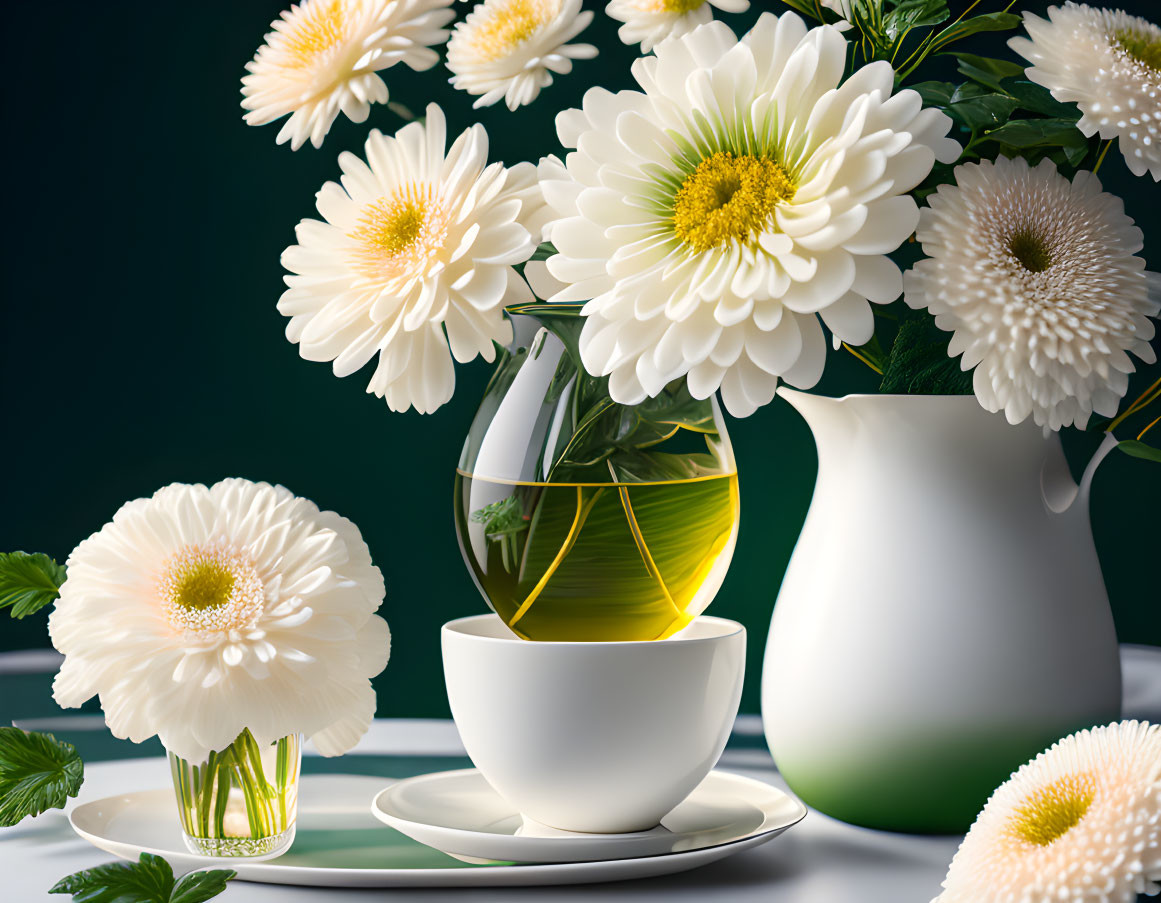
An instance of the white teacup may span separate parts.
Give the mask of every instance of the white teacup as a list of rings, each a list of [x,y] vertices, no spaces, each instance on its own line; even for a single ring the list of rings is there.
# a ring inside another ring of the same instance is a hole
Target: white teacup
[[[444,670],[451,710],[468,754],[492,787],[526,817],[558,829],[591,833],[615,833],[649,830],[689,794],[713,768],[726,744],[740,701],[745,665],[745,627],[733,621],[703,615],[677,635],[664,640],[635,642],[537,642],[518,639],[495,614],[449,621],[442,629]]]

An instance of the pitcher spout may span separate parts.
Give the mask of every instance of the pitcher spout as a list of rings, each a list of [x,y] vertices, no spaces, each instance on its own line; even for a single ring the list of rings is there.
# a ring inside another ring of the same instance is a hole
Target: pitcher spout
[[[842,400],[791,389],[783,385],[777,389],[777,394],[791,404],[817,436],[819,432],[837,429],[849,422],[853,416],[843,407]]]
[[[1041,490],[1045,506],[1054,513],[1063,514],[1073,509],[1087,514],[1093,478],[1098,467],[1117,444],[1118,440],[1110,433],[1106,434],[1086,466],[1079,484],[1073,481],[1058,440],[1050,444],[1041,474]]]

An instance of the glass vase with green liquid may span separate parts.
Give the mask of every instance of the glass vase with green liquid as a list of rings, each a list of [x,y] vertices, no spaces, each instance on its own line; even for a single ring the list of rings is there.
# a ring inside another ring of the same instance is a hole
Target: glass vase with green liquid
[[[578,367],[575,341],[581,327],[576,305],[537,305],[513,318],[515,339],[500,361],[468,437],[455,478],[455,518],[461,548],[475,582],[496,613],[519,637],[549,641],[660,640],[682,629],[709,604],[725,577],[737,536],[739,503],[736,467],[722,417],[714,399],[693,399],[681,379],[638,406],[620,405],[609,399],[606,380],[593,378]]]

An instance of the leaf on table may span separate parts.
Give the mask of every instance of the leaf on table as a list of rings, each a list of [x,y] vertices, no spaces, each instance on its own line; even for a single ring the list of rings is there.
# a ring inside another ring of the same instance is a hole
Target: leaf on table
[[[66,569],[46,554],[15,551],[8,553],[0,553],[0,608],[9,607],[11,618],[19,619],[34,613],[55,600],[59,595],[59,588],[66,578]]]
[[[142,853],[137,863],[118,862],[105,864],[67,876],[52,887],[50,893],[72,895],[74,903],[202,903],[220,894],[237,872],[230,870],[214,870],[191,872],[175,882],[172,868],[164,858],[148,853]]]
[[[1125,453],[1131,456],[1136,457],[1155,462],[1161,463],[1161,449],[1157,448],[1139,440],[1125,440],[1118,443],[1118,448]]]
[[[225,891],[226,883],[237,874],[232,870],[210,870],[189,873],[178,880],[169,899],[169,903],[202,903]]]
[[[63,807],[68,798],[76,795],[84,779],[83,764],[73,745],[58,740],[51,734],[24,731],[14,727],[0,727],[0,826],[13,826],[28,816],[35,816],[49,809]]]

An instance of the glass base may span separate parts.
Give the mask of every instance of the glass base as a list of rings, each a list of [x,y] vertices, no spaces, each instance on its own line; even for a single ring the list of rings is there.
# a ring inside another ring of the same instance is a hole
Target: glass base
[[[289,848],[295,836],[295,825],[277,835],[256,838],[250,837],[200,838],[183,833],[184,840],[188,850],[198,855],[227,858],[231,857],[270,858],[283,854]]]

